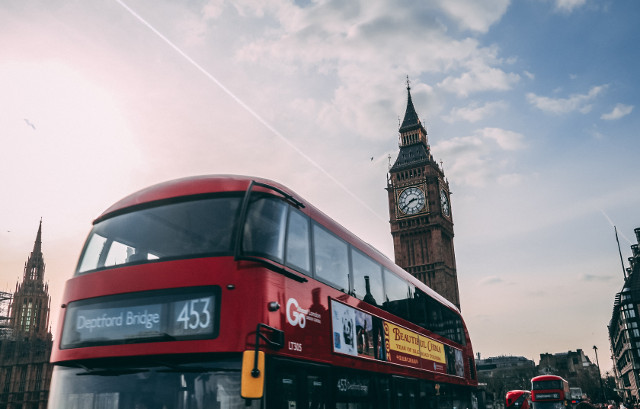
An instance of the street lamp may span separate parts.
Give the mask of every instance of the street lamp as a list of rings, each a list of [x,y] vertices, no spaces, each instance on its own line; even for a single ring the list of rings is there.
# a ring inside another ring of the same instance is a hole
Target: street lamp
[[[604,402],[602,403],[606,403],[606,396],[605,391],[603,385],[600,369],[597,352],[597,346],[594,345],[593,347],[595,354],[596,358],[596,362],[598,370],[598,375],[600,383],[602,394]]]

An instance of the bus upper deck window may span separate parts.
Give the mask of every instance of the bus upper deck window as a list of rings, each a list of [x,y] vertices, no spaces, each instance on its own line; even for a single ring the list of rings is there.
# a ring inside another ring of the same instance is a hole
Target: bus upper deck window
[[[286,203],[278,199],[264,197],[260,197],[251,203],[249,209],[244,227],[243,244],[243,250],[247,253],[266,257],[282,263],[284,256],[284,240],[285,236],[287,207]]]
[[[381,306],[384,300],[384,296],[382,276],[382,267],[377,263],[368,257],[356,250],[352,248],[351,253],[353,272],[353,287],[354,294],[357,298],[376,306]]]
[[[338,289],[345,292],[349,290],[349,273],[348,250],[348,245],[343,241],[318,225],[314,224],[313,229],[314,244],[315,276]]]
[[[302,212],[291,210],[289,214],[289,218],[287,230],[286,259],[286,264],[307,274],[310,270],[310,233],[309,220]]]
[[[232,251],[232,239],[240,197],[226,196],[167,203],[114,216],[100,221],[94,225],[78,265],[77,274],[84,273],[92,270],[115,267],[127,264],[142,263],[156,260],[223,255],[230,255]]]
[[[107,240],[106,238],[96,233],[92,233],[85,248],[84,253],[79,266],[78,271],[82,272],[92,270],[97,268],[101,252],[104,247]]]

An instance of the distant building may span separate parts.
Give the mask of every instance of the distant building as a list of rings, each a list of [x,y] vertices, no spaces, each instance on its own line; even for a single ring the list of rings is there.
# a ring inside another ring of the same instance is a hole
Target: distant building
[[[564,378],[568,381],[575,379],[586,373],[590,376],[598,377],[598,370],[596,365],[592,363],[588,357],[584,353],[582,349],[577,349],[575,352],[571,351],[553,354],[547,353],[540,354],[540,359],[538,367],[539,374],[552,374],[560,376]]]
[[[488,401],[491,402],[494,408],[498,408],[503,407],[505,395],[509,390],[530,389],[530,379],[537,375],[536,368],[534,361],[521,356],[499,356],[483,359],[477,358],[476,363],[478,381],[483,384],[487,394]]]
[[[487,375],[485,376],[492,377],[502,371],[507,371],[526,368],[535,371],[535,365],[534,361],[521,356],[500,356],[483,359],[478,359],[476,363],[478,372],[482,372]]]
[[[625,275],[624,283],[621,291],[615,295],[612,317],[608,327],[611,352],[614,363],[614,372],[618,391],[627,403],[640,403],[640,330],[639,326],[640,320],[639,310],[640,298],[640,252],[637,244],[631,245],[632,255],[629,259],[630,267],[624,271]],[[636,241],[640,244],[640,228],[635,228]]]
[[[16,290],[10,301],[7,319],[3,320],[4,328],[0,335],[0,409],[45,409],[47,405],[49,386],[53,367],[49,362],[52,346],[52,335],[49,329],[50,297],[48,293],[48,285],[44,283],[45,266],[41,246],[42,221],[40,223],[33,250],[25,265],[22,282],[16,285]]]
[[[538,366],[538,374],[551,374],[560,376],[569,382],[570,387],[578,387],[591,398],[600,401],[601,391],[599,376],[600,376],[597,365],[591,362],[588,356],[585,355],[582,349],[578,349],[575,351],[571,351],[553,354],[547,353],[540,354],[540,360]]]
[[[486,384],[486,390],[495,397],[495,403],[500,405],[500,399],[503,399],[507,391],[519,389],[529,390],[531,386],[530,379],[538,375],[551,374],[560,376],[567,380],[570,386],[579,388],[591,398],[599,399],[601,395],[601,389],[599,381],[599,373],[596,365],[591,362],[581,349],[573,351],[552,354],[544,353],[540,355],[540,360],[537,366],[534,361],[521,356],[501,356],[476,360],[478,378],[479,382]]]

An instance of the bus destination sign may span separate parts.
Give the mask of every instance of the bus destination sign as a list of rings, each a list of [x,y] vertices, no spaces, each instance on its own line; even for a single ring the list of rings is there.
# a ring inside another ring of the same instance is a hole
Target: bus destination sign
[[[156,291],[98,298],[70,303],[66,312],[61,344],[63,349],[97,345],[117,344],[135,342],[152,342],[212,338],[216,337],[216,302],[219,298],[214,287],[194,289],[182,289],[167,291]]]

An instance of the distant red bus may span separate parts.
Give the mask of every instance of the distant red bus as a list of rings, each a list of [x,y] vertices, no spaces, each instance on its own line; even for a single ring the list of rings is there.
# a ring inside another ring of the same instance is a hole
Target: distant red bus
[[[514,390],[507,392],[505,400],[505,409],[529,409],[530,405],[530,398],[531,394],[530,391],[524,390]]]
[[[237,176],[201,176],[166,182],[140,191],[117,202],[96,219],[82,251],[74,277],[66,282],[58,334],[50,360],[55,364],[48,409],[205,409],[280,409],[370,408],[383,409],[420,407],[477,409],[477,382],[471,341],[459,311],[450,303],[288,189],[269,180]]]
[[[531,380],[532,385],[531,394],[533,409],[564,409],[568,404],[568,400],[570,396],[570,392],[568,382],[559,376],[551,375],[543,375],[535,377]]]

